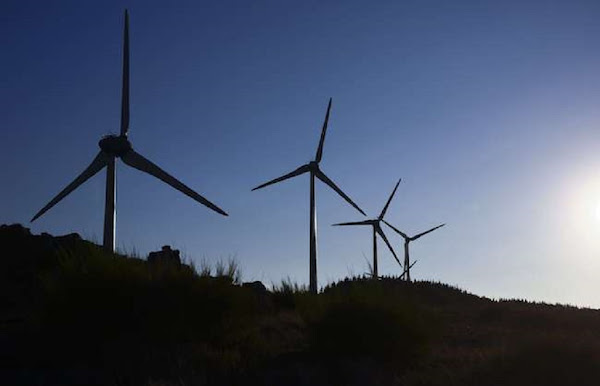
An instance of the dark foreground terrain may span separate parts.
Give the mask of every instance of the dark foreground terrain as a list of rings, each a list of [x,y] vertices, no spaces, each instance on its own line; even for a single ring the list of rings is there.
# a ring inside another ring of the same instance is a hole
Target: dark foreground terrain
[[[151,263],[139,258],[105,254],[99,247],[76,236],[31,235],[27,229],[17,225],[0,227],[0,385],[410,385],[597,385],[600,378],[600,311],[518,301],[492,301],[443,284],[424,282],[407,283],[389,277],[376,281],[360,278],[339,282],[314,296],[287,282],[269,292],[259,283],[240,285],[234,264],[196,268],[160,259]]]

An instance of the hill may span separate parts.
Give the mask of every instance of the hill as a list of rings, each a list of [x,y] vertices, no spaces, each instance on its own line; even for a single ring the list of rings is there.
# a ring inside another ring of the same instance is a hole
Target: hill
[[[234,265],[196,270],[193,266],[106,253],[100,247],[74,234],[60,237],[34,235],[20,225],[0,226],[1,257],[0,282],[0,380],[7,385],[294,385],[562,385],[566,384],[595,385],[600,377],[600,311],[514,300],[493,301],[441,283],[421,282],[407,283],[394,278],[371,279],[353,278],[334,283],[315,296],[285,281],[271,292],[258,283],[240,283]]]

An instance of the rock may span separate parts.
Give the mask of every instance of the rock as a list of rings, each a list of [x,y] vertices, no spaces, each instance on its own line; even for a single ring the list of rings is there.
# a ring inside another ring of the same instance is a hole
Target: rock
[[[157,263],[161,263],[172,264],[177,266],[181,266],[180,251],[171,249],[172,248],[168,245],[163,246],[161,251],[154,252],[150,252],[147,259],[149,263],[153,264]]]
[[[251,289],[254,292],[259,295],[264,295],[268,293],[267,289],[261,281],[255,281],[253,282],[246,282],[242,283],[242,287]]]

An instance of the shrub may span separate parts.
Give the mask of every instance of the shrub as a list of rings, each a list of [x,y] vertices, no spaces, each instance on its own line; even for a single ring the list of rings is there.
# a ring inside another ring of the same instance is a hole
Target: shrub
[[[293,281],[288,277],[283,279],[279,285],[275,284],[272,285],[272,298],[275,305],[280,308],[285,309],[295,309],[300,298],[312,297],[306,286],[300,285]]]
[[[368,358],[396,365],[413,361],[425,352],[429,334],[413,313],[415,311],[398,304],[387,304],[383,301],[372,300],[368,301],[349,298],[341,301],[335,301],[326,307],[321,317],[315,320],[309,327],[309,342],[312,349],[318,354],[330,357],[343,357]]]
[[[99,355],[116,365],[126,357],[136,357],[130,364],[168,360],[184,346],[206,347],[200,351],[223,353],[216,358],[223,361],[212,365],[231,366],[230,362],[243,357],[236,346],[237,339],[246,334],[247,327],[257,315],[257,303],[253,292],[231,283],[238,272],[234,263],[223,265],[222,277],[200,276],[188,265],[148,264],[143,260],[107,254],[100,250],[60,252],[55,270],[41,273],[43,296],[36,323],[40,342],[56,358],[67,360],[88,359]],[[196,356],[204,358],[204,354]]]

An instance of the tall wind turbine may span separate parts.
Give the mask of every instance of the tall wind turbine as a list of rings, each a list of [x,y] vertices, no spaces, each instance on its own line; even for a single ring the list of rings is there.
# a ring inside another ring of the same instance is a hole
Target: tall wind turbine
[[[379,235],[384,241],[401,268],[402,266],[399,260],[381,227],[381,223],[390,204],[401,181],[401,179],[399,179],[388,200],[378,218],[363,221],[332,224],[335,226],[344,226],[367,225],[372,226],[373,234],[373,276],[376,280],[378,277],[377,243],[377,235]]]
[[[100,150],[89,166],[34,216],[30,222],[33,222],[69,194],[105,167],[107,168],[105,212],[104,224],[103,245],[106,250],[113,252],[115,244],[115,219],[116,215],[115,204],[116,189],[115,180],[115,173],[116,159],[120,158],[124,163],[136,169],[154,176],[200,203],[221,214],[227,216],[224,211],[169,174],[134,150],[128,138],[129,120],[129,19],[127,10],[125,10],[123,54],[123,69],[121,115],[120,135],[112,135],[104,136],[99,142]]]
[[[317,284],[317,223],[315,199],[315,177],[319,179],[340,195],[345,200],[362,214],[366,215],[338,186],[321,171],[319,165],[322,158],[323,148],[332,102],[330,97],[325,118],[323,125],[320,140],[314,161],[312,161],[299,167],[293,171],[280,177],[274,179],[256,187],[252,191],[260,189],[265,187],[305,173],[310,173],[310,255],[310,279],[309,288],[312,293],[317,293],[318,289]]]
[[[404,265],[404,271],[403,275],[407,281],[411,281],[410,273],[410,269],[416,262],[416,261],[412,264],[410,264],[409,253],[409,246],[410,242],[416,240],[421,237],[435,230],[444,226],[446,224],[442,224],[423,232],[411,237],[396,228],[384,220],[384,222],[396,232],[403,237],[404,241],[404,250],[405,254]]]

